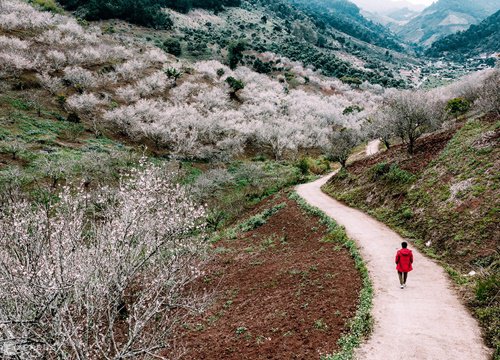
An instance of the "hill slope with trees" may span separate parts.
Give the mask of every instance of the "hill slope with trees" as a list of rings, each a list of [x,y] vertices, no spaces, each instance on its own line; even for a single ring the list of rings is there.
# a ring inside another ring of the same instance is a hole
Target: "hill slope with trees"
[[[339,1],[335,3],[294,1],[278,0],[213,2],[209,1],[181,2],[163,1],[150,3],[146,1],[141,7],[134,2],[102,2],[61,0],[66,8],[75,11],[75,15],[89,20],[117,18],[156,29],[148,32],[147,37],[164,44],[165,48],[174,55],[198,60],[209,59],[223,60],[221,54],[228,50],[232,42],[245,42],[244,52],[271,52],[322,71],[328,76],[355,78],[387,86],[405,86],[405,80],[399,73],[399,68],[410,68],[419,61],[404,53],[404,48],[392,34],[383,27],[365,19],[354,4],[347,1]],[[259,67],[260,72],[273,67],[268,65]],[[255,56],[246,61],[256,61]],[[167,10],[161,12],[161,6]]]
[[[440,0],[427,8],[419,15],[413,19],[399,30],[398,34],[406,40],[426,47],[430,46],[435,41],[444,36],[452,34],[458,31],[464,31],[468,29],[470,25],[477,24],[500,9],[500,0],[480,0],[476,1],[460,0]]]
[[[426,51],[426,55],[434,57],[449,56],[459,59],[470,57],[478,56],[482,54],[492,54],[500,52],[500,10],[477,25],[472,25],[465,31],[459,32],[440,39],[433,43],[431,47]]]

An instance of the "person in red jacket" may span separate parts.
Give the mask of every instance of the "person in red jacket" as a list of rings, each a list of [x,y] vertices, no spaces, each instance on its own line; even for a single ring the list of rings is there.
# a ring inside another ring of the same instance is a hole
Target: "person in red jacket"
[[[401,289],[405,288],[408,274],[408,272],[412,271],[413,256],[412,251],[407,248],[408,243],[407,245],[406,241],[401,243],[402,249],[399,250],[396,255],[395,262],[397,266],[396,267],[400,281]]]

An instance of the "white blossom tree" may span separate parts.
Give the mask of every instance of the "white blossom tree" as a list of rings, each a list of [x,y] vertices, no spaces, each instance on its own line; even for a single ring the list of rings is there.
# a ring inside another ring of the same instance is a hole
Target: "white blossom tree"
[[[439,104],[435,104],[434,101],[428,93],[421,91],[398,91],[391,94],[387,99],[388,105],[384,110],[386,114],[390,126],[395,135],[399,137],[407,146],[408,153],[413,155],[415,148],[416,141],[424,134],[436,130],[442,124],[442,115],[443,107]]]
[[[0,355],[28,359],[54,358],[71,359],[137,359],[172,357],[175,350],[168,339],[179,318],[204,306],[205,294],[195,295],[189,291],[189,284],[201,274],[206,247],[202,234],[205,211],[190,200],[182,187],[173,184],[168,176],[158,168],[142,163],[141,168],[133,172],[130,177],[122,180],[117,190],[103,189],[96,194],[64,188],[57,201],[44,204],[32,203],[22,199],[5,201],[0,214]]]

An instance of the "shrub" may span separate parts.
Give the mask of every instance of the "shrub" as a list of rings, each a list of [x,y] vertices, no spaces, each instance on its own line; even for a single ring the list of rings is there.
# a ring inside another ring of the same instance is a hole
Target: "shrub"
[[[385,174],[384,179],[388,180],[389,182],[401,184],[406,184],[411,182],[415,179],[414,175],[404,170],[400,169],[397,165],[393,164],[390,168],[387,174]]]
[[[479,303],[486,304],[494,298],[496,294],[500,291],[500,277],[494,275],[481,279],[477,282],[475,291],[476,299]]]
[[[364,108],[359,106],[360,105],[353,105],[346,107],[343,112],[343,115],[348,115],[352,114],[356,112],[360,112],[364,110]]]
[[[229,85],[230,86],[233,93],[235,93],[240,90],[244,89],[245,86],[242,80],[235,79],[234,77],[228,77],[226,80],[226,81]]]
[[[180,56],[182,52],[181,45],[181,44],[178,39],[172,38],[168,38],[163,42],[162,46],[165,50],[166,52],[175,56]]]
[[[263,74],[268,74],[272,72],[273,68],[272,64],[268,62],[263,62],[262,60],[258,59],[256,59],[253,64],[253,67],[256,72]]]
[[[221,77],[225,74],[225,70],[222,68],[218,68],[216,72],[217,76]]]
[[[379,179],[389,172],[391,165],[385,162],[383,162],[377,164],[372,167],[370,171],[372,175],[372,180],[377,180]]]
[[[31,0],[31,3],[38,6],[43,10],[48,11],[59,14],[63,12],[63,11],[60,7],[55,1],[56,0]]]
[[[228,61],[229,67],[233,70],[235,69],[243,58],[243,52],[246,48],[246,43],[243,41],[238,41],[230,44],[228,48]]]
[[[471,105],[471,104],[467,99],[463,98],[455,98],[448,101],[445,110],[451,115],[457,117],[465,113],[470,109]]]

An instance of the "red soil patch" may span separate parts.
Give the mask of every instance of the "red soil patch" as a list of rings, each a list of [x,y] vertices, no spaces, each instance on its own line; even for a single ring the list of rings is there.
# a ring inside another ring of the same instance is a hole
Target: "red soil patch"
[[[338,349],[337,341],[347,329],[347,321],[355,315],[362,281],[348,252],[334,244],[321,241],[327,233],[327,229],[314,217],[307,214],[293,201],[280,194],[260,207],[260,211],[284,202],[287,206],[268,219],[264,225],[252,231],[240,234],[237,239],[220,241],[215,248],[219,254],[212,261],[204,278],[196,286],[199,292],[215,290],[217,296],[211,308],[201,317],[192,319],[178,332],[177,341],[188,351],[182,359],[320,359],[320,354],[331,353]]]

